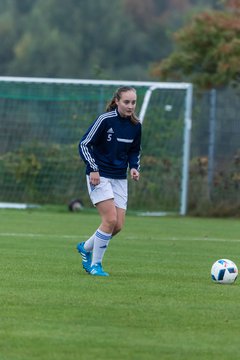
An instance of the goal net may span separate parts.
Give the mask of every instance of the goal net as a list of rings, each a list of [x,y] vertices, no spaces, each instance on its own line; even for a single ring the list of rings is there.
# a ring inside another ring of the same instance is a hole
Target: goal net
[[[78,154],[78,142],[86,130],[99,113],[104,112],[106,104],[111,98],[117,87],[124,85],[130,85],[136,88],[138,95],[138,105],[137,112],[143,124],[143,130],[141,164],[141,180],[137,183],[129,181],[129,208],[149,212],[177,212],[184,215],[187,210],[188,169],[190,142],[192,95],[192,84],[182,83],[139,82],[30,78],[0,77],[0,201],[6,203],[49,204],[67,204],[73,199],[79,198],[86,207],[90,206],[85,181],[85,166]]]

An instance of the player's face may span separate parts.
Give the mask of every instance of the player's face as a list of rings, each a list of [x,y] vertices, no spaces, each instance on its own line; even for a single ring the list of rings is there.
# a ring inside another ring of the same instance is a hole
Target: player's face
[[[116,100],[116,103],[118,107],[118,111],[119,113],[122,117],[126,117],[130,116],[134,113],[136,106],[136,104],[137,96],[135,92],[131,90],[124,92],[121,93],[121,97],[120,100]]]

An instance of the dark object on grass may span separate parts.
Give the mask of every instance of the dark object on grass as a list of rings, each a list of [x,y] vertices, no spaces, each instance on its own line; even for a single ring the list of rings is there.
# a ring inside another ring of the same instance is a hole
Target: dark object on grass
[[[83,204],[81,200],[79,199],[75,199],[71,201],[68,206],[69,210],[70,211],[74,212],[81,211],[83,208]]]

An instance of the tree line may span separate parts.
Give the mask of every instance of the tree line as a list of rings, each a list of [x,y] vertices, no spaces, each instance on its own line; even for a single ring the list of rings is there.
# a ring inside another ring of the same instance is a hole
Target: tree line
[[[222,6],[218,1],[196,0],[105,0],[98,1],[94,0],[1,0],[0,7],[0,75],[5,76],[27,76],[81,78],[139,80],[154,80],[159,76],[151,72],[153,64],[160,61],[170,55],[175,48],[172,34],[186,24],[192,16],[208,8]]]

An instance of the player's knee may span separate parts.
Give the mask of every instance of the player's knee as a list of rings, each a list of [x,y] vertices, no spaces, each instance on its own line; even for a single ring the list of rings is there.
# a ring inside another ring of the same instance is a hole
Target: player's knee
[[[117,217],[113,214],[112,216],[107,218],[106,220],[105,218],[105,224],[108,226],[109,230],[113,231],[117,223]]]

